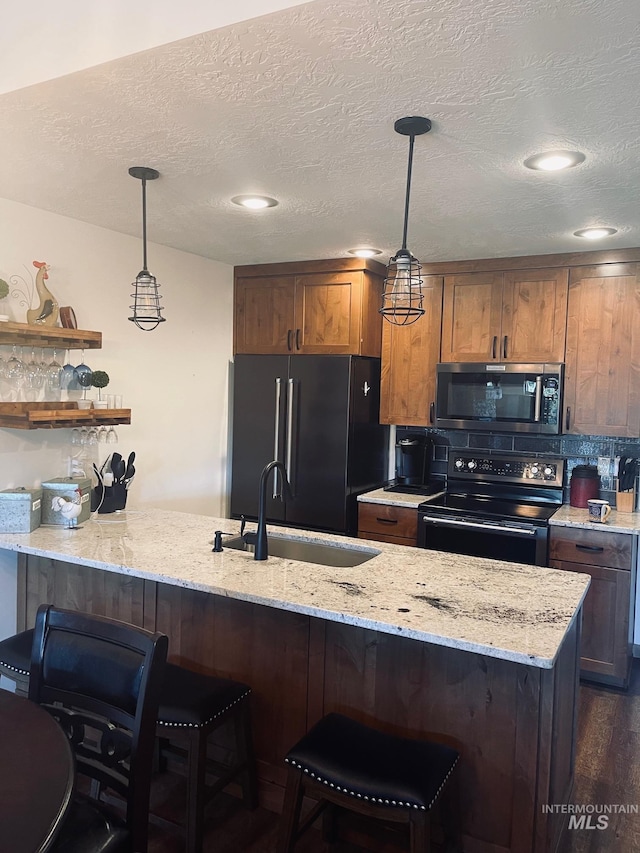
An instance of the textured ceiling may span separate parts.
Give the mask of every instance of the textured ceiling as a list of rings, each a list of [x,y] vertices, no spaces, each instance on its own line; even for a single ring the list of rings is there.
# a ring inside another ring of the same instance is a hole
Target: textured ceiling
[[[383,261],[400,246],[409,140],[393,132],[395,118],[415,114],[432,118],[433,131],[416,139],[408,246],[423,261],[549,253],[640,244],[638,109],[640,78],[637,44],[640,21],[638,0],[433,0],[320,0],[185,39],[0,96],[0,196],[132,235],[140,236],[140,184],[126,174],[132,164],[158,168],[162,178],[148,186],[148,240],[233,264],[339,257],[355,245],[372,245],[384,250]],[[549,148],[579,149],[588,157],[583,165],[564,173],[538,173],[523,168],[524,158]],[[279,198],[279,207],[250,213],[231,204],[229,197],[253,191]],[[598,245],[572,236],[572,231],[594,224],[613,225],[620,233]]]

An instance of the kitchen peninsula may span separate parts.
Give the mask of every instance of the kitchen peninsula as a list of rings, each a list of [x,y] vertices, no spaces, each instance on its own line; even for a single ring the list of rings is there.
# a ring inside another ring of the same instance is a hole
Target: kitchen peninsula
[[[460,791],[463,842],[466,853],[552,852],[563,827],[562,815],[542,814],[542,805],[570,800],[576,730],[575,716],[581,605],[589,582],[584,575],[301,531],[272,531],[309,539],[331,541],[376,554],[356,567],[336,568],[270,557],[266,562],[254,561],[251,554],[228,549],[212,554],[213,531],[238,532],[235,521],[151,509],[89,520],[76,530],[42,526],[30,534],[0,534],[3,558],[16,551],[18,579],[17,628],[29,627],[41,602],[101,613],[168,633],[172,657],[184,664],[247,681],[254,689],[254,727],[263,805],[279,809],[285,775],[283,754],[321,715],[335,709],[399,734],[440,738],[461,750]]]

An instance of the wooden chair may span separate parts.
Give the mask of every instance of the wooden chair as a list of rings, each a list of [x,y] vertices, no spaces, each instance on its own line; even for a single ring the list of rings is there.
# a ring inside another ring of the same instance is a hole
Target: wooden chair
[[[251,809],[258,805],[257,782],[250,719],[250,687],[239,682],[198,673],[184,667],[168,663],[165,668],[158,711],[156,733],[159,740],[161,758],[178,760],[183,767],[187,778],[187,799],[185,827],[187,853],[201,853],[206,809],[213,797],[235,779],[240,781],[244,805]],[[29,668],[33,639],[33,630],[26,630],[0,642],[0,674],[16,683],[16,692],[27,692],[29,683]],[[228,722],[232,722],[235,749],[233,762],[226,766],[207,758],[207,748],[210,735]],[[207,775],[216,777],[213,784],[207,784]],[[156,823],[169,823],[154,816]]]
[[[340,714],[332,713],[324,717],[290,750],[285,759],[289,766],[283,811],[280,824],[277,853],[291,853],[299,837],[312,825],[322,812],[330,816],[324,827],[325,840],[335,841],[335,816],[336,808],[392,823],[408,825],[411,853],[428,853],[430,846],[430,815],[449,781],[459,756],[456,750],[442,744],[398,737],[381,732]],[[306,795],[319,801],[301,822],[302,801]],[[457,833],[455,829],[451,833],[454,844],[458,843]]]
[[[28,697],[47,709],[67,733],[75,753],[77,773],[89,779],[94,792],[113,791],[124,800],[124,818],[102,801],[77,793],[52,848],[52,853],[146,853],[147,844],[149,800],[158,704],[169,638],[114,620],[42,605],[38,610],[34,632]]]

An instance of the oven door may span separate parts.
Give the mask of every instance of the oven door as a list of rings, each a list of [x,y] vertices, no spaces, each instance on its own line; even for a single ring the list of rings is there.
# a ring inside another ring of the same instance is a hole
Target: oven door
[[[454,517],[441,514],[428,514],[423,512],[419,514],[418,547],[435,550],[541,566],[547,566],[547,551],[548,529],[546,525],[540,525],[498,522],[475,518]]]

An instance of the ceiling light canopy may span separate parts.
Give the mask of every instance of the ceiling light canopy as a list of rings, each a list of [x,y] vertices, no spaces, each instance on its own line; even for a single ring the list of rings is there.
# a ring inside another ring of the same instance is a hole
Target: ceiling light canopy
[[[370,258],[380,254],[382,254],[382,250],[371,248],[364,247],[360,248],[349,249],[348,253],[360,258]]]
[[[277,200],[266,196],[250,195],[238,195],[231,199],[232,203],[242,206],[249,209],[256,210],[277,206],[278,202]]]
[[[427,118],[416,116],[400,118],[394,123],[394,129],[399,135],[410,136],[402,247],[389,261],[384,286],[380,312],[385,320],[396,325],[409,325],[416,321],[424,314],[421,269],[420,263],[407,248],[407,233],[413,152],[415,137],[430,132],[432,122]]]
[[[535,170],[550,171],[557,171],[567,169],[575,166],[585,161],[585,155],[579,151],[558,150],[536,154],[524,161],[524,165],[528,168]]]
[[[155,277],[150,274],[147,268],[146,210],[146,181],[155,180],[159,177],[159,172],[154,169],[146,167],[131,167],[128,171],[131,176],[142,181],[142,225],[143,247],[143,268],[138,274],[134,283],[134,292],[132,296],[134,303],[131,307],[133,315],[127,318],[143,331],[151,331],[161,323],[167,319],[161,316],[160,297],[158,292],[159,286]]]
[[[593,240],[597,240],[617,233],[617,229],[610,227],[591,227],[589,228],[581,229],[575,232],[574,235],[579,237]]]

